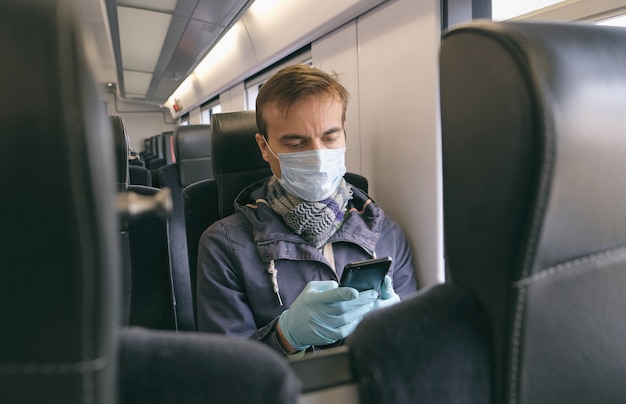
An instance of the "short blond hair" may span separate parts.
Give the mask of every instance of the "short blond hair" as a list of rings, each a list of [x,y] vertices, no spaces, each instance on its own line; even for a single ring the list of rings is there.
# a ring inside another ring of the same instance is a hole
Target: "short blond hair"
[[[256,119],[259,132],[267,139],[267,123],[264,115],[268,106],[275,105],[287,115],[294,104],[308,96],[325,96],[337,99],[341,102],[343,108],[342,115],[342,123],[345,123],[346,111],[350,95],[347,90],[339,81],[336,73],[329,74],[317,68],[306,65],[299,64],[288,66],[280,70],[264,83],[259,91],[256,101]]]

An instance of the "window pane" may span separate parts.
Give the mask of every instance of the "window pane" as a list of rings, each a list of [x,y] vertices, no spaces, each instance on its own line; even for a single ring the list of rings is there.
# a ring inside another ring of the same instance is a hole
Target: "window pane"
[[[201,123],[204,124],[210,124],[211,116],[211,110],[210,108],[206,108],[201,110]]]
[[[540,9],[565,1],[566,0],[492,0],[492,19],[495,21],[500,21],[509,19],[521,15]]]
[[[626,27],[626,15],[620,15],[615,17],[603,20],[602,20],[595,23],[599,25],[604,25],[617,26]]]
[[[258,84],[258,85],[253,86],[246,89],[246,109],[249,110],[255,110],[256,108],[256,99],[260,88],[262,84]]]

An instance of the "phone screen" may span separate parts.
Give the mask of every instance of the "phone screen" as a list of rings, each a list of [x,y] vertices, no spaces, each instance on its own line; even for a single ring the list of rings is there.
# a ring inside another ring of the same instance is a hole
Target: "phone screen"
[[[383,257],[350,263],[345,266],[340,282],[340,286],[347,287],[351,287],[361,291],[372,289],[379,292],[383,282],[392,262],[391,257]]]

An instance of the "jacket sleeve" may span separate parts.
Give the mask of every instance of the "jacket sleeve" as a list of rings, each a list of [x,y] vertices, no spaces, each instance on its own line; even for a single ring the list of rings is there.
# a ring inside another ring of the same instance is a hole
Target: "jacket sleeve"
[[[242,275],[237,258],[233,251],[227,228],[220,222],[216,222],[205,231],[200,239],[198,258],[196,287],[197,331],[223,334],[240,337],[249,337],[255,333],[257,329],[247,296]]]
[[[264,343],[283,355],[287,355],[278,341],[276,334],[276,328],[277,318],[258,329],[249,302],[244,284],[238,256],[233,249],[228,229],[221,222],[217,222],[204,232],[201,238],[198,257],[196,289],[197,323],[197,331],[223,334],[236,337],[251,338]]]
[[[381,240],[385,240],[385,242],[393,242],[395,252],[393,256],[394,260],[392,277],[394,290],[403,300],[415,293],[418,289],[412,252],[409,244],[402,230],[398,224],[390,218],[386,218],[386,223],[381,234]]]

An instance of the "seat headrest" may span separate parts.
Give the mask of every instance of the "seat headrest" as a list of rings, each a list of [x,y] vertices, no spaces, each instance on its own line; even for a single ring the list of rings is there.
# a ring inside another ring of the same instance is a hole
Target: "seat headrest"
[[[121,116],[109,116],[111,123],[112,133],[114,144],[116,166],[117,182],[119,191],[125,191],[129,184],[129,149],[127,133]]]
[[[269,164],[263,159],[254,136],[258,132],[255,111],[239,111],[236,112],[213,114],[211,124],[213,151],[213,173],[217,183],[219,200],[220,217],[226,216],[234,211],[233,203],[237,195],[242,189],[256,181],[271,175]]]
[[[191,125],[179,126],[175,132],[176,151],[177,161],[179,168],[180,182],[183,187],[202,180],[213,178],[212,155],[212,150],[210,124],[199,124],[197,125]]]
[[[609,183],[621,184],[626,162],[621,151],[626,149],[626,116],[623,112],[626,102],[626,45],[626,29],[575,23],[507,23],[475,22],[449,31],[444,35],[441,51],[441,77],[444,186],[448,236],[453,236],[472,222],[483,223],[480,235],[508,245],[501,253],[514,254],[520,235],[535,234],[545,215],[556,213],[542,237],[549,237],[552,247],[540,250],[541,262],[554,263],[569,259],[586,243],[591,250],[599,250],[619,240],[626,240],[626,196],[621,187],[605,185]],[[554,229],[564,230],[568,234],[588,234],[577,238],[555,237]],[[472,186],[458,187],[460,180]],[[483,209],[486,203],[494,209]],[[465,245],[469,252],[474,247]]]
[[[174,134],[173,130],[167,132],[163,132],[163,140],[164,154],[163,158],[165,159],[165,165],[171,164],[176,162]]]

